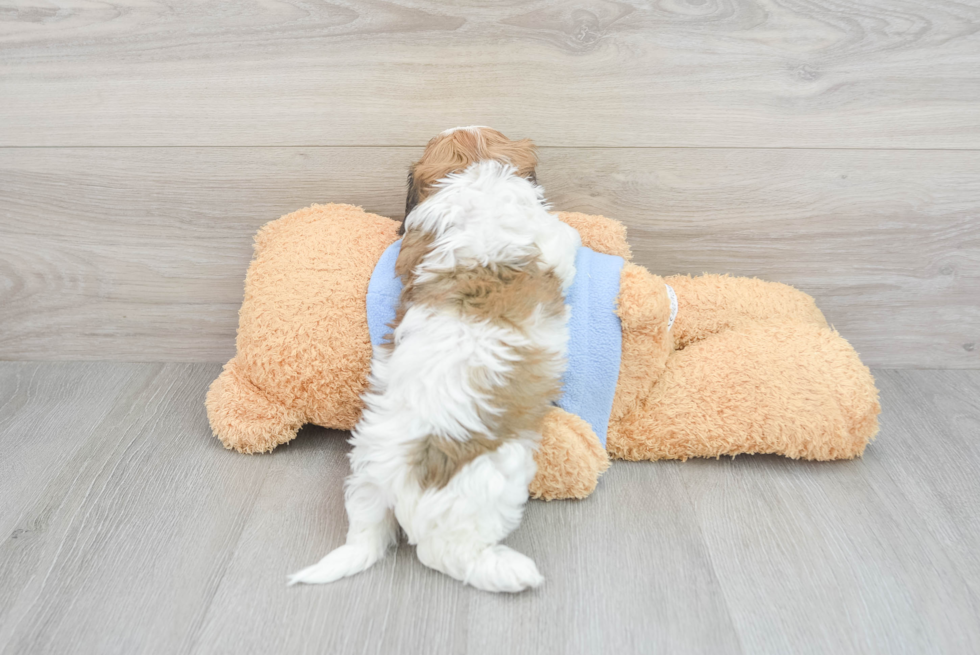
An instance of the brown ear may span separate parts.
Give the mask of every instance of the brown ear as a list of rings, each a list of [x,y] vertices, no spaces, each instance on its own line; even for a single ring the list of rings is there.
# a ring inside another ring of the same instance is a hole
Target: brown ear
[[[517,174],[537,183],[535,171],[537,163],[536,149],[531,139],[512,141],[498,131],[488,128],[458,130],[438,135],[429,141],[421,159],[410,166],[408,177],[408,189],[405,214],[406,218],[417,205],[425,200],[438,180],[452,173],[464,170],[472,163],[487,159],[506,162],[517,168]],[[403,224],[400,234],[405,233]]]
[[[409,169],[407,180],[407,191],[405,213],[398,234],[403,235],[405,231],[404,221],[420,201],[420,188],[416,182],[413,169]]]

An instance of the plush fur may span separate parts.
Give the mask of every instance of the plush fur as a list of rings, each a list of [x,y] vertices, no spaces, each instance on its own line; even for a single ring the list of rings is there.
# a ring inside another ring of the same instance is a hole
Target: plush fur
[[[666,331],[669,303],[662,278],[628,262],[622,271],[618,311],[623,325],[622,363],[608,435],[608,455],[585,422],[554,407],[544,419],[537,473],[529,488],[535,498],[583,498],[593,491],[611,456],[632,459],[681,459],[760,452],[807,459],[846,459],[860,456],[877,431],[879,406],[873,377],[844,339],[828,326],[810,296],[783,284],[717,275],[667,277],[666,281],[676,290],[680,308],[673,329]],[[347,205],[321,205],[301,210],[271,223],[260,231],[247,279],[238,335],[238,352],[211,387],[206,402],[213,431],[227,447],[243,452],[265,452],[294,438],[300,425],[307,422],[344,430],[351,429],[360,414],[371,354],[365,311],[366,288],[374,265],[385,248],[397,239],[398,223]],[[630,259],[623,225],[604,217],[559,212],[558,217],[576,228],[588,248]]]
[[[531,560],[499,543],[519,524],[536,469],[534,456],[546,410],[560,397],[567,352],[569,311],[563,298],[575,275],[574,261],[581,241],[577,232],[546,211],[542,191],[510,164],[487,158],[457,172],[455,160],[445,166],[451,172],[431,189],[411,191],[424,199],[405,220],[405,236],[395,268],[404,283],[389,343],[375,350],[365,408],[352,436],[351,475],[347,480],[345,497],[349,528],[346,544],[290,579],[290,583],[326,583],[371,567],[397,540],[399,524],[425,564],[482,590],[514,592],[539,585],[544,580]],[[426,156],[412,170],[436,167]],[[451,132],[433,143],[456,139]],[[475,141],[480,132],[463,128]]]

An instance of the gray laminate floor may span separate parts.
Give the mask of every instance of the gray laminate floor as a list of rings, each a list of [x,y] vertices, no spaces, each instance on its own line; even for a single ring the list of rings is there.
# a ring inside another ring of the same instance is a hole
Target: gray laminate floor
[[[345,530],[340,483],[347,470],[344,434],[308,427],[293,444],[270,455],[249,457],[226,451],[210,435],[202,402],[207,386],[220,370],[215,364],[0,363],[0,650],[9,653],[275,653],[298,652],[351,653],[976,653],[980,646],[980,371],[877,371],[884,409],[880,436],[860,462],[807,463],[766,456],[709,461],[615,463],[591,498],[581,502],[530,503],[524,523],[507,542],[533,557],[548,580],[542,589],[515,597],[476,592],[421,566],[406,546],[363,575],[325,587],[285,587],[286,575],[340,544]]]

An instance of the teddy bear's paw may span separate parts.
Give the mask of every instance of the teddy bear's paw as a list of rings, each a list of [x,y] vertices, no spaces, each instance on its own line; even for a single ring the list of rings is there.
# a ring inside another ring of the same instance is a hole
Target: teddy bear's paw
[[[302,417],[296,412],[272,402],[243,376],[234,358],[225,367],[221,374],[212,384],[207,394],[206,403],[209,421],[214,433],[226,447],[247,454],[269,452],[279,445],[293,439],[302,425]]]
[[[596,487],[600,476],[609,466],[609,456],[588,423],[577,416],[555,407],[548,412],[542,425],[540,446],[535,455],[537,472],[529,487],[532,498],[548,500],[588,497]]]

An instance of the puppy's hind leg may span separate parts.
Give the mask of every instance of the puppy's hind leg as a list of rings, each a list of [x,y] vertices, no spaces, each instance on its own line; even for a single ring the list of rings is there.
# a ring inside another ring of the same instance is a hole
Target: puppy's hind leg
[[[345,504],[349,520],[349,527],[346,544],[334,550],[317,563],[290,576],[288,584],[304,583],[309,584],[324,584],[364,571],[384,556],[390,546],[397,542],[398,526],[393,511],[387,504],[381,489],[360,472],[352,476],[347,485],[345,496]]]
[[[417,541],[417,555],[424,564],[482,590],[496,592],[517,592],[542,585],[544,579],[530,558],[499,543],[519,525],[528,496],[528,485],[535,473],[533,450],[529,445],[511,442],[500,447],[497,451],[480,456],[461,470],[445,488],[424,494],[416,511],[413,534]]]
[[[482,543],[452,541],[434,536],[418,543],[417,554],[422,563],[483,591],[514,593],[539,586],[545,581],[532,559],[502,544],[487,545]]]

